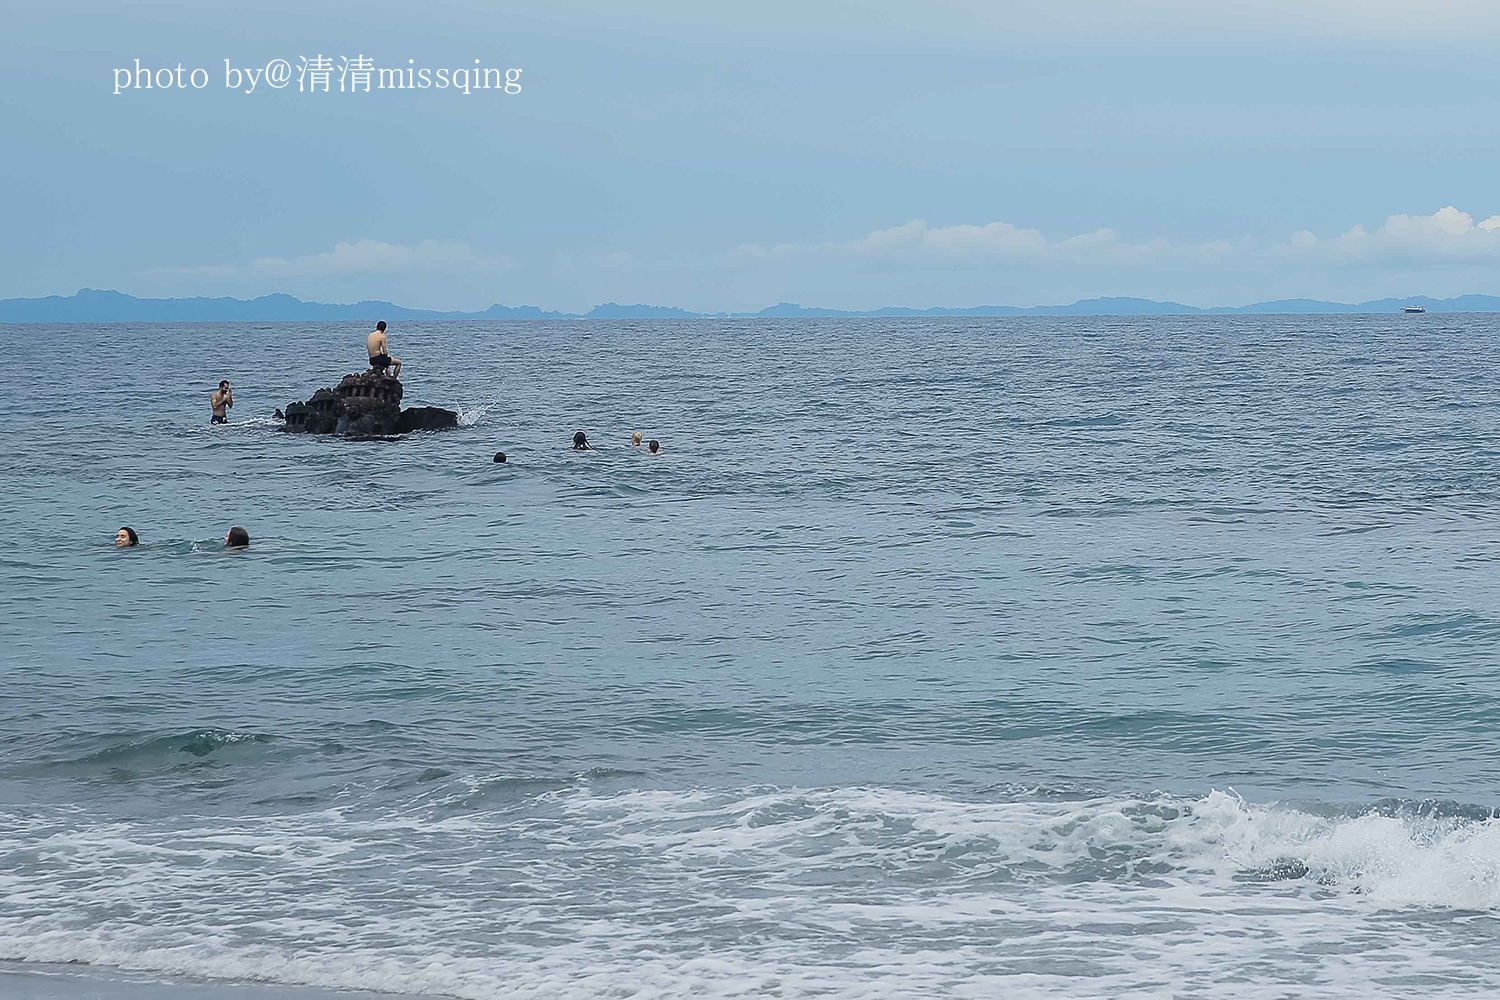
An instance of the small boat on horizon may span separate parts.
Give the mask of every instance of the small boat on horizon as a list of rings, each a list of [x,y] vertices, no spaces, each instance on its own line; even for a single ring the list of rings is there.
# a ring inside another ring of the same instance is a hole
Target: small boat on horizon
[[[1426,311],[1425,307],[1418,305],[1408,305],[1403,308],[1404,313],[1412,314],[1425,313]]]

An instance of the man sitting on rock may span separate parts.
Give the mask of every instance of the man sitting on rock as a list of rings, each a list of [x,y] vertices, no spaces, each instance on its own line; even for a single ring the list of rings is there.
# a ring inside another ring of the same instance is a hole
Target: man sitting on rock
[[[367,335],[367,352],[371,369],[382,372],[393,365],[393,369],[390,374],[398,379],[402,364],[400,358],[393,359],[388,352],[388,344],[385,332],[387,324],[384,320],[377,322],[376,329]]]

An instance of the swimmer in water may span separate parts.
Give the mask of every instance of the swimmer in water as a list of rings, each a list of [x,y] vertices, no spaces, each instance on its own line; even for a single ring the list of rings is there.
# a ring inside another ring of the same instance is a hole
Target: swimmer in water
[[[493,463],[506,463],[507,459],[505,453],[501,452],[495,452],[493,459]]]
[[[132,547],[138,545],[139,541],[138,536],[135,530],[129,527],[122,526],[117,532],[115,538],[114,543],[117,548]]]
[[[211,424],[227,424],[227,409],[233,407],[233,399],[229,381],[221,380],[217,391],[211,395]]]
[[[573,450],[593,450],[592,447],[588,442],[584,431],[580,430],[573,435]]]
[[[648,445],[648,450],[651,455],[656,455],[660,454],[660,444],[658,440],[652,438]]]
[[[236,526],[230,528],[227,532],[224,540],[226,549],[244,549],[250,545],[250,539],[247,531],[242,527]]]
[[[642,444],[642,434],[639,432],[633,432],[631,439],[631,446],[639,448]]]

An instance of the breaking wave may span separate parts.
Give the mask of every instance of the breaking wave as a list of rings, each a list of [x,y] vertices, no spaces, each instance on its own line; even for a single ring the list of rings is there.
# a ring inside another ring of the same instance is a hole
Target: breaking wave
[[[1272,988],[1303,996],[1357,997],[1403,977],[1422,977],[1438,996],[1444,983],[1500,988],[1500,971],[1487,956],[1500,903],[1500,820],[1485,806],[1391,801],[1361,810],[1253,804],[1228,791],[1193,799],[1162,795],[1073,799],[1041,794],[1005,802],[975,802],[888,788],[600,791],[577,782],[520,796],[493,781],[470,784],[465,800],[372,818],[349,808],[254,819],[91,824],[83,812],[0,814],[0,960],[81,963],[211,978],[464,997],[590,998],[634,992],[663,997],[1001,995],[1016,997],[1148,995],[1166,981],[1204,997],[1232,997]]]
[[[124,741],[87,754],[67,763],[88,766],[134,765],[170,762],[184,754],[194,757],[204,757],[226,748],[242,745],[251,746],[269,743],[273,738],[264,734],[239,732],[215,728],[201,728],[182,733],[159,737]]]

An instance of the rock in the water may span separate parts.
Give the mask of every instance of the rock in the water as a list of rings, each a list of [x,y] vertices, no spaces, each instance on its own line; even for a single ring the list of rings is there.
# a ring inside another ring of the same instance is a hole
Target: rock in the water
[[[423,430],[436,430],[452,428],[457,425],[458,414],[453,411],[435,407],[413,407],[401,411],[398,425],[400,433]]]
[[[375,437],[401,434],[416,430],[433,430],[455,427],[458,415],[453,411],[432,407],[419,407],[401,410],[400,405],[404,390],[400,380],[374,369],[364,373],[346,375],[334,389],[318,389],[308,401],[289,403],[285,410],[284,432],[325,434],[332,433],[352,437]]]
[[[285,409],[285,422],[281,430],[285,432],[325,434],[333,433],[337,425],[339,413],[339,401],[333,390],[325,387],[318,390],[305,402],[290,402]]]

